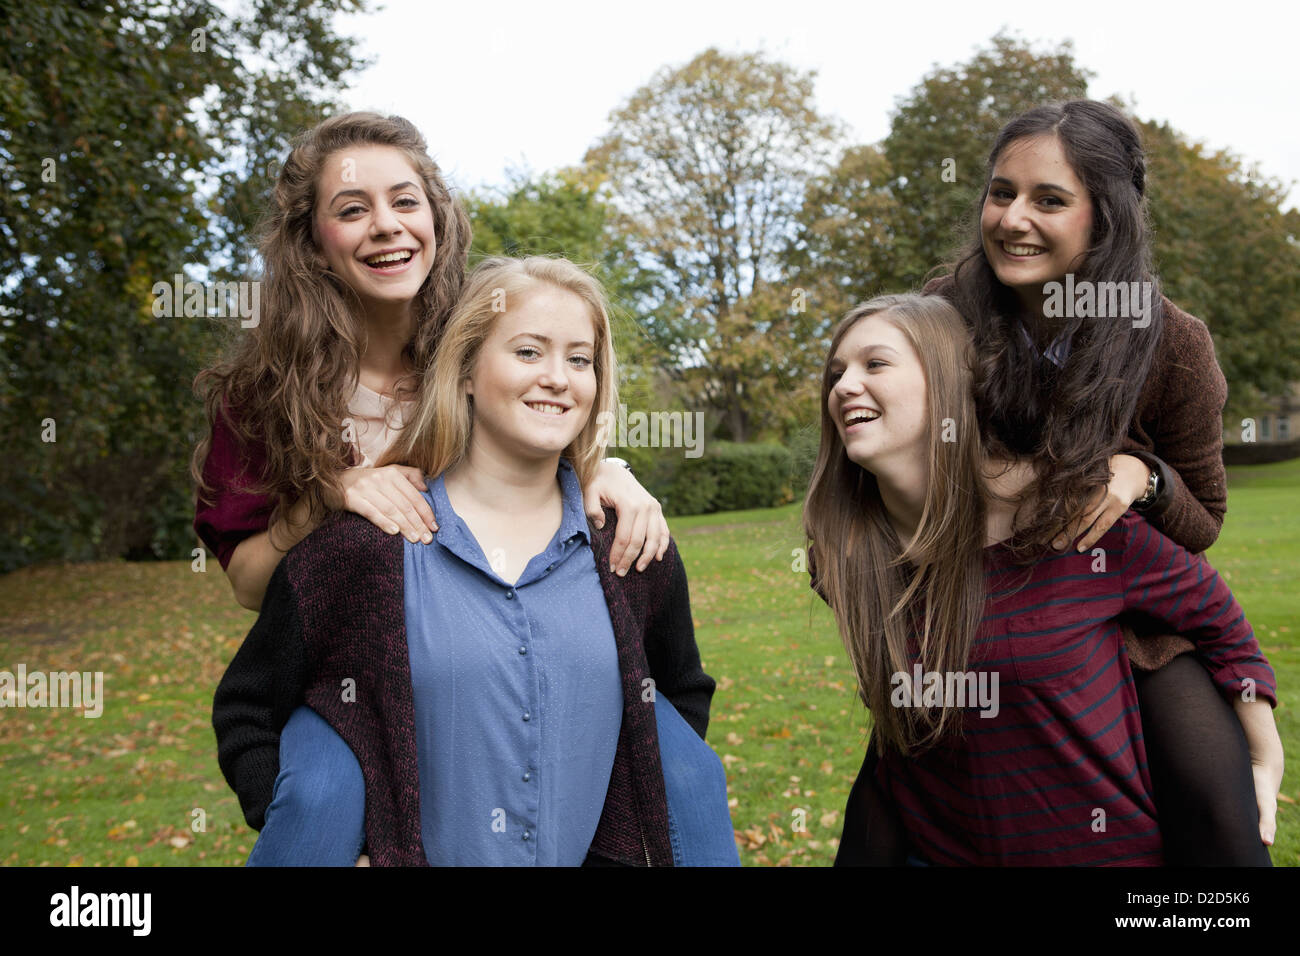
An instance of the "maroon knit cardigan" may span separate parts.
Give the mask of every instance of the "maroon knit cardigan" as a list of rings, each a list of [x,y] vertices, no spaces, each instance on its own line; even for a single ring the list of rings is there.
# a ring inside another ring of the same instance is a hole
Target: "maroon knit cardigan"
[[[404,613],[404,538],[388,535],[357,514],[333,513],[311,536],[287,554],[275,571],[260,616],[217,689],[213,716],[222,771],[238,795],[250,825],[260,829],[278,768],[278,735],[293,708],[304,701],[338,732],[357,756],[366,785],[365,821],[370,858],[375,865],[428,865],[421,838],[414,709]],[[628,865],[672,865],[666,800],[646,649],[656,660],[657,693],[667,693],[687,721],[703,736],[714,683],[701,669],[693,633],[686,578],[675,544],[645,571],[620,578],[609,571],[609,554],[616,523],[616,513],[607,508],[605,528],[591,531],[592,546],[615,637],[624,699],[623,717],[605,805],[589,852],[598,858]],[[355,700],[345,700],[344,688],[355,681]]]

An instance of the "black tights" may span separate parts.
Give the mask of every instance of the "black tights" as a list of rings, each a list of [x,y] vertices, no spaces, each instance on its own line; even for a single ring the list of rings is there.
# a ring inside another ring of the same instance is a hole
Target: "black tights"
[[[1272,866],[1267,849],[1260,841],[1257,808],[1249,754],[1241,723],[1194,654],[1182,654],[1156,672],[1134,671],[1142,719],[1144,739],[1167,866]],[[848,802],[835,866],[891,866],[903,864],[908,852],[906,836],[896,809],[877,786],[875,770],[878,757],[873,738]]]

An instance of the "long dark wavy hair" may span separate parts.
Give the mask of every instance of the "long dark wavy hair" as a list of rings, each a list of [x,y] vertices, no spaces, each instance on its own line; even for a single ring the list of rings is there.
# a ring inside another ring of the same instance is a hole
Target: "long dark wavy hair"
[[[1117,109],[1101,101],[1077,100],[1037,107],[1011,120],[999,133],[989,154],[984,189],[974,210],[973,237],[948,266],[954,284],[947,293],[972,329],[977,355],[975,394],[983,435],[990,454],[1001,457],[1033,457],[1038,468],[1037,501],[1030,515],[1019,515],[1013,549],[1023,562],[1043,553],[1058,534],[1084,513],[1092,496],[1109,482],[1108,457],[1116,452],[1133,419],[1139,394],[1162,338],[1163,310],[1151,252],[1151,230],[1145,194],[1146,163],[1137,127]],[[1151,282],[1151,323],[1142,329],[1123,319],[1069,318],[1053,320],[1027,315],[1015,292],[999,281],[984,252],[979,215],[989,193],[989,182],[998,159],[1012,143],[1038,136],[1056,136],[1073,171],[1089,192],[1093,210],[1092,230],[1084,261],[1075,274],[1076,282]],[[1051,334],[1068,336],[1070,351],[1062,369],[1039,357],[1038,346],[1026,340],[1024,330],[1036,331],[1052,320]]]
[[[299,498],[308,499],[313,516],[324,513],[326,489],[336,490],[350,450],[343,437],[347,403],[357,387],[365,334],[363,314],[357,294],[330,270],[313,237],[318,178],[327,158],[341,150],[372,145],[393,147],[404,153],[420,177],[432,211],[436,245],[432,269],[415,297],[413,335],[403,351],[412,372],[398,380],[397,397],[414,401],[419,395],[422,374],[432,363],[444,327],[462,288],[471,236],[470,223],[461,203],[451,194],[419,131],[406,119],[356,111],[328,119],[296,138],[274,186],[272,201],[260,229],[260,253],[263,264],[259,324],[237,337],[224,361],[198,374],[193,388],[204,401],[209,424],[222,414],[244,445],[264,449],[266,465],[257,490],[273,497],[272,523]],[[202,475],[212,440],[209,434],[197,445],[190,468],[202,496],[211,492]]]
[[[986,510],[982,469],[984,459],[971,388],[971,347],[962,322],[952,305],[939,296],[882,295],[852,309],[835,331],[822,374],[820,447],[803,510],[804,530],[809,539],[816,586],[834,612],[844,645],[856,672],[859,694],[871,712],[879,746],[911,754],[961,731],[962,714],[959,708],[901,708],[890,705],[894,674],[909,674],[918,659],[926,672],[966,672],[986,601],[983,551],[986,535]],[[832,387],[831,362],[846,334],[860,321],[875,314],[897,326],[915,350],[925,373],[928,444],[926,458],[929,477],[920,520],[910,543],[904,548],[889,519],[874,475],[850,460],[828,406]]]

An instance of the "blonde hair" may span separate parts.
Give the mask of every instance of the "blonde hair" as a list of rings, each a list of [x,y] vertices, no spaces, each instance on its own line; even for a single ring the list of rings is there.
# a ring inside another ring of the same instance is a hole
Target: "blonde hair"
[[[538,256],[519,259],[496,257],[484,260],[467,280],[462,296],[444,328],[442,341],[432,365],[427,368],[420,403],[381,464],[402,463],[417,467],[433,477],[460,463],[469,451],[473,424],[472,405],[463,385],[472,377],[482,346],[503,313],[500,303],[516,303],[531,292],[547,285],[572,293],[588,305],[595,332],[593,363],[597,388],[591,414],[580,433],[561,454],[570,461],[582,486],[590,483],[603,456],[607,430],[602,427],[617,407],[617,373],[606,296],[599,281],[569,260]]]

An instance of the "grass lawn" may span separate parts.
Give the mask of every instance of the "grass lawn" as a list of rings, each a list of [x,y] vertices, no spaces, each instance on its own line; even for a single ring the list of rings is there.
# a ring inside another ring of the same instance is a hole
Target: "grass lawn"
[[[121,562],[29,568],[0,578],[0,670],[104,672],[103,716],[88,720],[75,709],[2,709],[0,715],[0,863],[8,865],[233,865],[243,863],[255,840],[217,768],[210,714],[212,691],[254,618],[236,605],[215,559],[199,574],[186,562],[139,564]],[[827,610],[811,593],[800,560],[798,506],[678,519],[672,523],[689,575],[697,636],[706,670],[718,680],[708,738],[727,766],[733,820],[746,865],[826,865],[834,858],[844,804],[864,751],[866,714],[855,701],[852,673]],[[1275,715],[1291,761],[1284,781],[1275,864],[1300,866],[1300,720],[1300,642],[1297,637],[1300,516],[1294,506],[1300,486],[1300,461],[1229,470],[1230,508],[1221,539],[1209,556],[1233,587],[1278,675],[1282,702]]]

